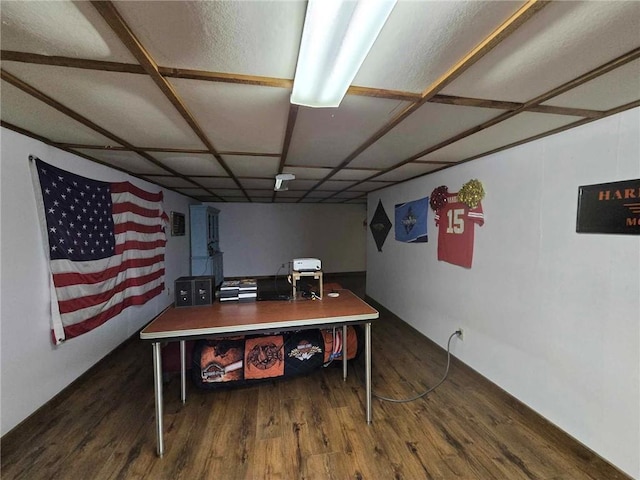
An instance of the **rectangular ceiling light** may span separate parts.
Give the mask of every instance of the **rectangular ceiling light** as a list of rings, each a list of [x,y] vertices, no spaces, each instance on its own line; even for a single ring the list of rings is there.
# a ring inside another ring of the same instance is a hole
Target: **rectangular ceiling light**
[[[396,0],[309,0],[308,3],[291,98],[291,103],[311,107],[338,107],[387,19],[395,5]]]

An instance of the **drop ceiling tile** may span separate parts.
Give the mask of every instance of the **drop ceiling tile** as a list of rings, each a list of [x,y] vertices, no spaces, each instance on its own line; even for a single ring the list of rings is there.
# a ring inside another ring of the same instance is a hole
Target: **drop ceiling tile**
[[[322,199],[327,198],[335,194],[337,192],[335,191],[329,191],[315,190],[311,192],[310,192],[308,196],[305,198],[314,199]]]
[[[363,192],[347,191],[343,191],[345,192],[339,192],[335,194],[333,198],[346,199],[351,199],[356,198],[362,196],[366,196],[367,195]]]
[[[544,103],[544,105],[600,110],[607,110],[636,101],[640,99],[640,59],[629,63],[567,92],[555,97]]]
[[[277,192],[277,198],[300,198],[307,192],[303,190],[287,190],[285,191],[281,191]]]
[[[376,178],[385,181],[390,181],[397,182],[405,180],[434,171],[442,167],[441,165],[440,165],[409,163],[390,171]]]
[[[378,176],[375,180],[371,181],[367,181],[360,183],[354,187],[354,190],[357,190],[369,192],[375,190],[383,188],[392,184],[392,182],[387,182],[377,181],[379,177]]]
[[[334,175],[334,177],[318,186],[317,190],[325,191],[339,191],[348,188],[356,183],[355,181],[336,180]]]
[[[209,195],[205,196],[200,196],[196,197],[199,201],[204,203],[209,202],[219,202],[220,200],[220,198],[214,196]]]
[[[367,178],[378,172],[375,170],[368,169],[366,170],[361,170],[350,168],[346,169],[343,169],[339,171],[331,177],[334,180],[362,180]]]
[[[622,2],[550,2],[515,32],[468,69],[440,93],[469,97],[522,102],[532,99],[604,64],[638,47],[638,33],[640,14],[640,2],[634,1]]]
[[[300,107],[298,113],[287,159],[287,165],[304,166],[335,167],[341,163],[344,159],[388,122],[395,113],[406,106],[409,102],[352,95],[346,96],[338,108],[314,108]]]
[[[184,175],[223,176],[227,176],[226,172],[213,155],[209,154],[177,153],[165,152],[146,152],[161,162],[168,167]]]
[[[274,179],[262,179],[244,178],[240,177],[239,180],[242,185],[245,189],[274,189]]]
[[[521,6],[525,2],[491,1],[403,1],[397,3],[354,80],[353,85],[416,92],[422,92],[434,83],[470,51],[486,38]]]
[[[245,196],[243,192],[239,189],[227,188],[221,188],[219,189],[214,189],[214,193],[222,198],[228,197],[232,197],[245,198]]]
[[[507,145],[580,120],[580,118],[562,115],[558,115],[524,112],[484,130],[480,131],[457,142],[420,158],[419,161],[431,161],[458,162],[492,150],[502,146]],[[435,164],[436,168],[441,167]]]
[[[295,175],[296,179],[311,180],[319,180],[325,178],[332,170],[328,168],[316,168],[294,167],[290,167],[286,166],[283,170],[283,173],[291,173]]]
[[[115,144],[113,141],[84,125],[61,113],[55,109],[27,94],[5,81],[2,81],[2,101],[0,105],[0,115],[2,120],[55,142],[74,144],[105,145]]]
[[[211,82],[183,79],[169,79],[188,106],[200,126],[218,151],[231,151],[265,153],[277,153],[281,151],[288,117],[290,90],[270,87]]]
[[[226,202],[237,203],[249,203],[250,200],[243,196],[227,195],[223,196],[220,197]],[[213,200],[216,201],[218,200]]]
[[[499,115],[505,111],[494,109],[431,103],[426,103],[383,137],[368,148],[361,154],[348,164],[350,168],[366,167],[371,168],[385,169],[403,161],[418,153]]]
[[[186,180],[180,177],[170,176],[148,176],[150,177],[145,177],[145,179],[156,184],[164,186],[170,188],[180,188],[193,187],[193,184]]]
[[[269,189],[247,189],[246,191],[249,196],[253,198],[256,197],[266,197],[271,198],[274,192],[273,193],[273,188]]]
[[[314,179],[312,180],[307,180],[297,177],[296,179],[289,182],[290,188],[303,189],[307,190],[317,185],[318,181]],[[271,182],[271,189],[274,185],[273,179]]]
[[[280,158],[257,156],[227,155],[223,155],[222,158],[236,176],[256,176],[273,177],[277,174],[280,162]]]
[[[229,1],[225,2],[210,1],[206,2],[117,2],[117,8],[139,39],[159,65],[180,68],[277,77],[293,79],[306,7],[306,2],[292,1],[265,1],[255,2]]]
[[[110,165],[137,175],[154,174],[165,175],[169,173],[164,169],[154,164],[143,157],[132,151],[110,150],[84,149],[76,148],[75,150],[91,157],[102,161]]]
[[[200,188],[175,188],[175,190],[188,196],[197,197],[210,196],[211,194],[205,190]]]
[[[237,185],[232,178],[228,177],[193,177],[193,180],[197,182],[198,184],[207,188],[215,189],[220,188],[237,188]]]
[[[166,97],[148,76],[142,75],[10,62],[3,62],[3,68],[27,83],[122,139],[136,146],[160,148],[204,148],[202,143]]]
[[[88,2],[54,1],[1,1],[0,6],[3,26],[0,30],[2,50],[25,52],[53,56],[63,56],[75,58],[132,63],[138,63],[106,23],[96,9]]]

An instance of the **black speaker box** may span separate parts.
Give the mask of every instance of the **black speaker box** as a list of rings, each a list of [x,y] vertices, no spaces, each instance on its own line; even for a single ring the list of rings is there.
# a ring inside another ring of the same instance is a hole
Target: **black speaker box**
[[[215,297],[214,293],[215,285],[214,277],[210,276],[192,276],[188,277],[181,277],[175,280],[175,307],[195,306],[208,305],[212,303]]]
[[[214,293],[214,284],[213,277],[196,277],[194,280],[194,305],[207,305],[211,304],[215,296]]]

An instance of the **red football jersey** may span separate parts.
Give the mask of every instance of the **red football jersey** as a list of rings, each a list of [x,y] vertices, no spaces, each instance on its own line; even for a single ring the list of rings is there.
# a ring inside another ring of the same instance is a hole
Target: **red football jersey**
[[[473,256],[474,238],[474,224],[483,225],[484,217],[481,203],[472,209],[458,200],[457,193],[447,195],[448,202],[435,216],[435,222],[439,229],[438,238],[438,260],[447,262],[467,268],[471,268]]]

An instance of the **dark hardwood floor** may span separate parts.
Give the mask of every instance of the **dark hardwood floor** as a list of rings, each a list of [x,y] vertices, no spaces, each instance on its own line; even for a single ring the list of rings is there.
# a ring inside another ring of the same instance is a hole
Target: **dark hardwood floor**
[[[341,368],[327,368],[306,376],[247,387],[206,393],[189,385],[186,406],[179,401],[179,379],[174,377],[165,386],[165,458],[156,458],[151,346],[135,338],[128,341],[38,412],[2,438],[1,479],[244,479],[483,479],[628,479],[617,470],[454,358],[448,380],[428,396],[410,403],[396,404],[373,399],[373,424],[365,424],[362,357],[350,366],[348,381],[343,382]],[[374,392],[388,397],[408,397],[435,384],[441,377],[446,365],[446,352],[385,310],[372,327]],[[350,275],[325,279],[364,294],[364,276]]]

